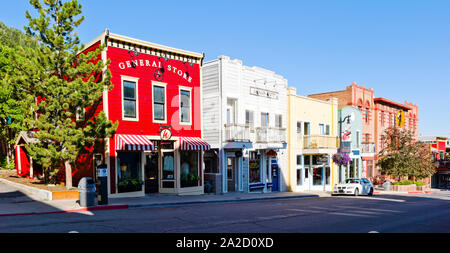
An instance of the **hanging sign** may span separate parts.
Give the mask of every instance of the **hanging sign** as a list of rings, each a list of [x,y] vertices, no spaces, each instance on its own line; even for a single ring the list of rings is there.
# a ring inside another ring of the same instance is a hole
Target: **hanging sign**
[[[160,133],[161,140],[165,140],[163,141],[169,140],[172,136],[171,130],[168,128],[164,128],[166,129],[162,129]]]
[[[404,112],[403,110],[399,110],[397,113],[396,118],[396,126],[400,128],[402,128],[404,125],[405,119]]]

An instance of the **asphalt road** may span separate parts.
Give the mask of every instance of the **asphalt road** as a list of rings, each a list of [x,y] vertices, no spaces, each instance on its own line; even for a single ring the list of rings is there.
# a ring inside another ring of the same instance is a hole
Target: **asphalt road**
[[[74,213],[0,217],[0,233],[7,233],[186,233],[370,233],[450,233],[450,191],[437,193],[417,195],[388,195],[362,196],[356,197],[348,196],[275,200],[218,204],[209,204],[152,208],[144,208]]]

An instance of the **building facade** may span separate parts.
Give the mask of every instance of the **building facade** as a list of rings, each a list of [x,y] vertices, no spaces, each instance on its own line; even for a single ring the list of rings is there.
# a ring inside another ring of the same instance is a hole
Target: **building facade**
[[[363,123],[363,119],[361,110],[356,107],[350,106],[345,106],[339,110],[338,116],[339,122],[340,144],[340,151],[348,154],[351,160],[347,167],[339,167],[339,182],[343,182],[348,178],[356,178],[365,177],[366,173],[365,169],[362,165],[362,139],[363,133],[362,129]]]
[[[378,152],[382,149],[383,137],[385,129],[391,126],[394,126],[399,118],[402,123],[400,127],[412,131],[416,141],[418,136],[418,106],[407,101],[403,104],[383,98],[374,98],[374,91],[363,86],[359,86],[353,82],[350,86],[346,86],[346,90],[307,95],[310,97],[325,100],[335,96],[339,101],[339,109],[348,106],[353,106],[358,108],[362,114],[362,140],[361,149],[362,169],[366,173],[362,173],[361,177],[366,177],[372,179],[381,175],[376,165],[377,157]]]
[[[288,90],[288,171],[287,185],[289,190],[294,192],[310,190],[331,191],[334,184],[338,182],[337,165],[332,162],[332,155],[337,152],[338,144],[338,101],[334,98],[325,101],[297,95],[295,88],[291,87]]]
[[[286,94],[287,80],[271,71],[256,67],[250,67],[243,65],[242,61],[224,56],[219,56],[217,59],[204,63],[202,71],[203,84],[203,137],[211,146],[211,151],[204,154],[209,158],[205,162],[205,176],[209,178],[208,184],[213,188],[215,193],[237,192],[259,192],[286,191],[286,119]]]
[[[101,44],[107,45],[102,54],[102,61],[110,60],[108,67],[111,73],[112,90],[103,92],[102,107],[109,120],[120,123],[114,136],[106,140],[104,152],[92,154],[97,164],[107,164],[108,190],[110,197],[143,196],[147,193],[200,194],[204,193],[203,158],[203,151],[208,150],[210,146],[202,140],[201,97],[201,66],[203,59],[203,54],[172,48],[111,33],[106,29],[101,35],[86,45],[85,50],[95,50]],[[95,178],[95,168],[92,174]]]
[[[450,135],[443,135],[439,136],[433,135],[435,136],[419,136],[419,141],[429,145],[431,153],[433,154],[433,160],[435,164],[435,173],[431,177],[431,187],[435,188],[448,189],[450,188]]]

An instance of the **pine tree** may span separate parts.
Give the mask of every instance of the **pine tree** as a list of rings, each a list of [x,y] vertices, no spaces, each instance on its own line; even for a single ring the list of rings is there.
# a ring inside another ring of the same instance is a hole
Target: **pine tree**
[[[36,57],[43,71],[39,81],[32,89],[34,97],[38,99],[38,103],[35,107],[37,117],[28,121],[31,127],[38,130],[33,136],[41,141],[36,144],[28,144],[27,148],[33,160],[42,165],[46,175],[51,181],[55,181],[55,175],[61,167],[65,167],[65,179],[67,188],[72,188],[72,166],[78,155],[86,148],[90,148],[101,143],[103,139],[110,137],[116,131],[118,122],[113,123],[107,119],[103,111],[95,115],[97,107],[102,101],[102,94],[104,89],[111,90],[112,86],[110,81],[111,73],[105,67],[110,63],[101,61],[101,53],[105,46],[101,45],[97,50],[85,54],[79,53],[82,46],[75,30],[84,20],[84,16],[78,17],[82,13],[81,6],[76,0],[64,2],[60,0],[44,0],[44,5],[38,0],[30,0],[30,2],[39,13],[39,17],[33,18],[27,10],[26,17],[29,21],[29,26],[25,28],[28,34],[35,37],[41,46],[37,51]],[[77,121],[77,113],[83,112],[86,108],[86,115]]]

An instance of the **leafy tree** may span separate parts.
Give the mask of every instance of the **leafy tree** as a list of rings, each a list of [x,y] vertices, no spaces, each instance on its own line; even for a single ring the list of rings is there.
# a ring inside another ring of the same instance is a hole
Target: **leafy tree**
[[[402,130],[396,127],[392,127],[385,130],[385,137],[383,144],[384,148],[379,153],[380,158],[376,165],[381,167],[382,173],[395,177],[399,180],[403,177],[411,177],[424,178],[433,173],[434,168],[429,148],[424,144],[416,141],[413,137],[413,132],[406,130]]]
[[[33,77],[31,65],[33,65],[33,50],[37,47],[37,43],[28,36],[16,29],[8,27],[0,22],[0,139],[3,155],[6,155],[6,164],[1,164],[12,169],[15,163],[9,161],[14,159],[13,145],[20,131],[28,129],[24,122],[26,118],[30,116],[29,112],[30,106],[33,101],[27,98],[27,92],[29,95],[29,88],[31,81],[27,77]]]
[[[80,4],[75,0],[64,2],[60,0],[44,0],[44,5],[38,0],[30,0],[31,5],[39,12],[39,17],[33,18],[27,10],[26,17],[29,21],[29,26],[25,28],[28,35],[35,37],[41,46],[37,51],[36,58],[40,65],[35,67],[42,69],[40,80],[32,86],[33,97],[38,98],[38,103],[34,107],[38,117],[28,120],[31,127],[39,130],[33,136],[41,141],[39,143],[26,145],[30,154],[38,163],[42,165],[48,177],[54,179],[57,172],[64,166],[66,187],[72,188],[72,165],[80,153],[85,149],[101,144],[104,139],[111,136],[117,128],[117,122],[114,124],[107,119],[103,111],[98,112],[97,107],[102,101],[102,94],[105,89],[112,89],[110,71],[105,69],[109,62],[104,63],[101,59],[101,53],[105,46],[101,45],[97,50],[86,53],[79,53],[82,46],[75,30],[84,20],[84,16],[78,17],[82,12]],[[78,119],[77,114],[83,111],[86,108],[85,116]]]

